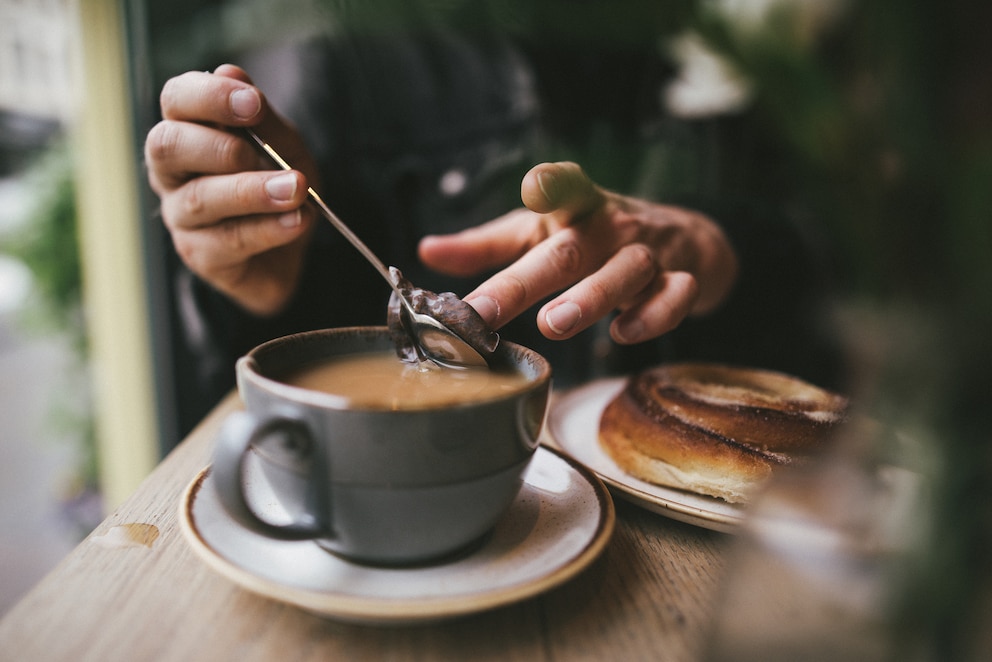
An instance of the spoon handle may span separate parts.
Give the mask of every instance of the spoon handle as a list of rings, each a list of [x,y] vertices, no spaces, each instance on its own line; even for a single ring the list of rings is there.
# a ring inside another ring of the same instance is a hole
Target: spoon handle
[[[487,361],[479,352],[456,333],[434,317],[428,314],[417,313],[385,265],[360,239],[323,201],[313,188],[308,187],[308,196],[325,218],[358,250],[386,281],[398,298],[406,313],[405,330],[412,340],[418,356],[421,360],[428,357],[443,364],[461,367],[468,366],[487,366]],[[292,170],[291,166],[265,141],[250,127],[245,127],[244,131],[262,152],[283,170]]]
[[[387,282],[403,303],[406,308],[412,310],[409,302],[393,281],[388,269],[378,257],[326,204],[312,187],[308,187],[308,196],[322,214],[371,264]],[[283,170],[292,170],[291,166],[265,141],[251,127],[245,127],[244,131],[265,154]]]

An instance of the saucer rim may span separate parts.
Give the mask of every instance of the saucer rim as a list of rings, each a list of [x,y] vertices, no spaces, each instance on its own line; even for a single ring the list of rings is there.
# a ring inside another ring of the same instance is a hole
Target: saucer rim
[[[488,610],[514,603],[541,594],[564,583],[577,575],[599,557],[612,537],[615,526],[616,514],[611,494],[602,480],[592,471],[558,449],[542,445],[534,453],[549,453],[568,466],[592,487],[598,504],[597,525],[589,539],[576,554],[554,563],[548,572],[516,584],[492,590],[483,589],[466,595],[405,598],[395,600],[349,595],[294,586],[260,576],[229,559],[207,542],[198,528],[192,512],[196,497],[209,476],[211,465],[201,469],[184,490],[179,506],[179,520],[183,535],[194,552],[213,570],[239,586],[259,595],[298,607],[321,616],[348,622],[384,625],[394,624],[398,625],[436,621]]]

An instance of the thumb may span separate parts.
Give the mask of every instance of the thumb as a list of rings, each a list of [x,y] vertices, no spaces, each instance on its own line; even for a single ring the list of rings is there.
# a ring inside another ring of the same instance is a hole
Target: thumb
[[[525,206],[535,212],[544,214],[560,212],[566,216],[561,219],[566,225],[575,218],[591,212],[603,202],[604,196],[602,190],[597,187],[580,166],[572,162],[557,162],[555,163],[543,163],[533,167],[523,178],[521,186],[521,198]]]

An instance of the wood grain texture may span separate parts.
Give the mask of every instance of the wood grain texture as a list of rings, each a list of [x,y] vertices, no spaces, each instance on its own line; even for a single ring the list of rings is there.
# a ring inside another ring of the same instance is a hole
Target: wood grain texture
[[[572,581],[545,594],[514,605],[445,622],[398,627],[365,626],[332,621],[245,591],[209,569],[190,551],[179,529],[177,513],[184,488],[209,461],[210,445],[224,416],[241,405],[235,396],[229,397],[165,460],[127,500],[0,621],[0,660],[129,660],[187,660],[294,661],[338,659],[357,660],[663,660],[696,660],[708,628],[729,537],[673,521],[617,499],[617,531],[601,558]]]

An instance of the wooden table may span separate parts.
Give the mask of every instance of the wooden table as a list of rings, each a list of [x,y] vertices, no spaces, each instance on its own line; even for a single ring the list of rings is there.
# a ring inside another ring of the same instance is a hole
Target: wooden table
[[[224,416],[241,405],[235,395],[225,400],[161,463],[142,485],[0,621],[0,660],[100,660],[178,660],[385,660],[698,660],[707,631],[730,537],[672,520],[616,499],[617,521],[613,538],[600,558],[571,581],[544,594],[513,605],[444,622],[398,627],[355,625],[326,619],[246,591],[209,569],[192,551],[179,529],[177,510],[185,487],[209,461],[211,443]]]

